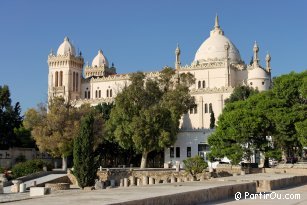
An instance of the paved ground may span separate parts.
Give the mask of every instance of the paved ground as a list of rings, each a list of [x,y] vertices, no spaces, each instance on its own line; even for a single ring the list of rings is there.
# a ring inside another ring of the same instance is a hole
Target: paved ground
[[[102,190],[89,191],[85,191],[78,189],[73,189],[65,191],[59,191],[43,197],[29,198],[29,193],[21,194],[6,194],[0,195],[0,203],[10,199],[18,200],[28,198],[27,200],[16,201],[7,203],[11,205],[38,205],[42,204],[47,205],[81,204],[102,205],[149,198],[159,196],[168,195],[185,192],[198,190],[226,185],[246,183],[243,181],[252,181],[256,179],[275,179],[293,176],[289,174],[254,174],[250,175],[231,177],[217,179],[201,182],[191,182],[167,184],[161,184],[146,186],[123,188],[106,189]],[[307,185],[287,190],[283,190],[271,192],[273,194],[267,193],[261,199],[259,195],[255,201],[251,199],[254,195],[248,199],[237,201],[235,201],[235,195],[232,201],[223,201],[213,202],[210,204],[276,204],[280,205],[297,204],[307,204]],[[275,199],[271,200],[269,196],[281,198],[294,196],[295,195],[287,196],[284,194],[292,194],[301,194],[300,199],[292,200],[283,200]]]
[[[252,195],[246,199],[244,199],[246,197],[242,195],[243,199],[237,201],[238,200],[232,199],[234,200],[221,201],[213,202],[209,204],[230,205],[260,205],[258,204],[265,205],[306,205],[307,203],[307,185],[303,185],[305,186],[300,186],[298,187],[280,190],[276,190],[271,192],[265,193],[261,193],[265,195],[258,196]],[[198,204],[201,205],[205,205],[205,204]]]

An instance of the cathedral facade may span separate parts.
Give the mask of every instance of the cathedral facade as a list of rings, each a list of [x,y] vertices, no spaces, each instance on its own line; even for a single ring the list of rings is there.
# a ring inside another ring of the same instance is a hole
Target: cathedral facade
[[[180,162],[187,158],[198,154],[205,157],[207,153],[210,149],[207,143],[207,137],[213,130],[210,129],[210,116],[213,111],[216,119],[221,114],[225,104],[225,100],[230,96],[236,86],[245,85],[256,88],[260,91],[267,90],[271,87],[271,68],[270,64],[271,58],[267,53],[265,60],[266,64],[264,68],[260,65],[258,56],[259,48],[256,41],[253,48],[253,62],[250,64],[245,64],[241,58],[239,50],[236,47],[225,35],[219,24],[218,16],[216,16],[214,26],[210,33],[209,37],[203,42],[197,51],[194,59],[190,65],[182,66],[180,62],[180,49],[178,45],[175,51],[175,69],[180,73],[190,73],[194,75],[196,80],[195,84],[190,87],[191,95],[195,97],[195,101],[197,106],[182,116],[180,128],[176,143],[171,147],[165,149],[165,162]],[[72,43],[65,37],[64,41],[59,47],[56,54],[52,52],[48,55],[48,64],[49,68],[48,81],[48,97],[49,99],[55,96],[61,96],[70,101],[77,107],[86,102],[95,105],[104,102],[108,103],[112,102],[125,85],[129,84],[129,74],[117,74],[114,65],[110,65],[107,59],[100,49],[94,58],[91,65],[84,65],[84,60],[81,53],[77,53]],[[159,76],[159,72],[146,73],[147,77],[152,78]]]

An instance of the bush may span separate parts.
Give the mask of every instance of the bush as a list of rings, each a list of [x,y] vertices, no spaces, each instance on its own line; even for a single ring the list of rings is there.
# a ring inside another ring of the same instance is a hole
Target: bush
[[[3,169],[5,168],[0,167],[0,174],[3,174],[5,170]]]
[[[34,173],[42,171],[44,166],[46,166],[50,171],[51,166],[49,163],[43,160],[37,159],[33,160],[31,160],[24,162],[19,163],[15,165],[12,169],[12,174],[13,178],[17,178],[28,175]]]
[[[202,173],[204,169],[206,169],[208,166],[207,162],[205,162],[203,158],[197,155],[197,156],[192,157],[185,160],[183,160],[183,164],[184,162],[186,172],[190,173],[193,177],[195,179],[197,174]]]

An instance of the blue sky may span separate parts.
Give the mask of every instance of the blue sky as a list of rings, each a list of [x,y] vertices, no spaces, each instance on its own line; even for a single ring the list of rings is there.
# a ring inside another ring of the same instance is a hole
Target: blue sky
[[[52,47],[55,52],[67,34],[77,49],[81,50],[86,61],[90,63],[101,47],[110,63],[114,62],[118,73],[124,73],[138,71],[150,71],[159,70],[166,65],[173,66],[175,57],[174,52],[177,42],[181,48],[181,61],[183,65],[191,63],[198,48],[209,35],[210,30],[214,27],[214,14],[218,13],[221,27],[227,36],[238,48],[244,61],[249,62],[252,55],[252,46],[256,39],[260,48],[260,56],[261,64],[265,65],[264,57],[268,50],[273,58],[271,62],[273,77],[293,71],[300,72],[307,69],[307,1],[280,1],[218,0],[214,1],[198,0],[157,0],[151,1],[147,0],[73,1],[10,0],[2,0],[0,6],[0,85],[6,84],[10,87],[13,103],[20,101],[23,112],[41,102],[47,102],[47,76],[48,72],[47,57]]]

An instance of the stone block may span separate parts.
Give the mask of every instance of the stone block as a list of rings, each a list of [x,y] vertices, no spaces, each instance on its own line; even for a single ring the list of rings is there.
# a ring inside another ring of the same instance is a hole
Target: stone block
[[[18,185],[16,184],[15,184],[11,186],[11,192],[14,193],[18,193],[19,191],[19,183]]]
[[[95,183],[95,190],[105,189],[104,188],[104,182],[99,180],[98,179]]]
[[[12,180],[13,185],[11,187],[11,192],[14,193],[18,193],[19,191],[19,186],[21,182],[20,180]]]
[[[31,187],[30,190],[30,194],[31,198],[33,196],[41,196],[45,195],[50,194],[50,188],[42,187]]]

